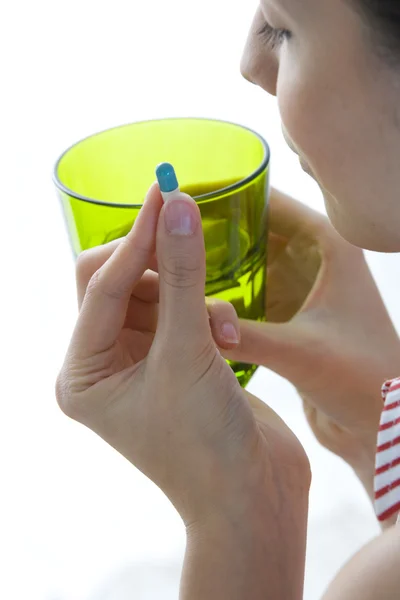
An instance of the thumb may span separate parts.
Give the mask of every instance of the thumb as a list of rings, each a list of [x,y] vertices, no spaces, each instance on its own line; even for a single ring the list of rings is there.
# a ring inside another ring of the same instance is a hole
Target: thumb
[[[287,379],[297,386],[301,385],[305,374],[318,368],[318,359],[324,353],[314,334],[306,324],[293,320],[286,323],[262,323],[254,321],[240,320],[240,327],[241,336],[239,345],[234,349],[224,354],[228,359],[265,366]]]
[[[160,216],[157,234],[156,249],[159,274],[159,325],[158,332],[168,336],[169,345],[174,339],[179,342],[180,347],[186,347],[194,342],[206,343],[212,339],[209,324],[204,295],[206,271],[205,260],[205,249],[199,208],[191,197],[183,193],[177,193],[165,203]]]

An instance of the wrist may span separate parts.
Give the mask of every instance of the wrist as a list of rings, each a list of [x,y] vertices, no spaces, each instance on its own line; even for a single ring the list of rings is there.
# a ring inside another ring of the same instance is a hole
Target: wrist
[[[230,581],[231,589],[229,597],[233,599],[251,598],[256,600],[268,597],[296,600],[302,598],[304,573],[308,503],[308,493],[301,493],[294,498],[289,489],[279,500],[275,492],[268,494],[261,492],[250,502],[248,509],[244,512],[211,513],[200,521],[195,521],[187,525],[187,562],[196,561],[200,564],[211,563],[214,572],[219,572],[222,581]],[[211,582],[202,582],[203,597],[212,597]]]
[[[377,434],[357,441],[354,446],[354,452],[348,457],[343,457],[353,470],[356,475],[363,486],[372,504],[374,504],[375,498],[374,488],[375,466],[375,462],[377,441]]]
[[[377,434],[361,439],[357,439],[354,445],[353,451],[346,456],[343,457],[358,475],[372,479],[374,474],[375,466],[375,460],[377,441]]]
[[[351,430],[342,429],[340,449],[338,455],[349,464],[360,478],[360,479],[369,481],[372,487],[375,469],[375,462],[379,425],[383,407],[382,402],[378,396],[376,401],[373,406],[369,405],[368,414],[360,415],[360,423]]]
[[[194,503],[186,496],[186,502],[176,506],[184,522],[187,532],[215,530],[228,533],[232,530],[239,536],[252,535],[252,531],[260,533],[260,523],[272,526],[277,518],[281,520],[284,518],[288,521],[295,519],[300,515],[307,514],[309,493],[311,482],[311,473],[309,461],[301,447],[300,457],[291,455],[282,457],[281,463],[275,465],[268,461],[254,461],[254,465],[248,466],[244,479],[239,473],[227,477],[220,473],[214,480],[212,491],[207,494],[196,494]]]
[[[372,500],[373,490],[373,484],[375,468],[376,440],[376,436],[372,436],[361,439],[359,438],[354,439],[351,450],[341,455],[341,456],[349,465],[353,470],[364,486],[368,494]]]

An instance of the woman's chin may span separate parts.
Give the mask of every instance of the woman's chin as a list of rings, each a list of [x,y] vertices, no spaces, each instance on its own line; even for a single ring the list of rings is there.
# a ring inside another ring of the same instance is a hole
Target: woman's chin
[[[334,199],[327,191],[323,191],[326,209],[329,219],[334,227],[341,237],[354,246],[367,250],[387,253],[400,252],[400,233],[391,231],[385,224],[372,222],[366,219],[364,214],[354,214],[345,208]]]

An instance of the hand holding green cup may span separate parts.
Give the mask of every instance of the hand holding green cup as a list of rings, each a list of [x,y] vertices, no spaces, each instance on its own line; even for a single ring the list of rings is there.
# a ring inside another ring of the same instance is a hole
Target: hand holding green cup
[[[103,244],[126,235],[137,217],[147,191],[154,179],[154,170],[157,165],[167,161],[176,168],[181,190],[194,197],[200,208],[205,239],[207,276],[205,294],[233,303],[240,319],[265,320],[266,248],[266,225],[268,198],[269,164],[269,150],[265,141],[256,133],[238,125],[220,121],[200,119],[167,119],[137,123],[109,130],[85,139],[66,151],[56,163],[54,179],[62,202],[73,250],[76,256],[83,250]],[[246,385],[256,368],[253,364],[230,363],[242,386]]]

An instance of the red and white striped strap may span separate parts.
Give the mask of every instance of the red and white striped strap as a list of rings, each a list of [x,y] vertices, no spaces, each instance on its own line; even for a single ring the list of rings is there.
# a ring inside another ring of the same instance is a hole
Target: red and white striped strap
[[[374,489],[375,493],[375,508],[377,516],[380,521],[385,521],[400,512],[400,377],[385,383],[382,388],[382,396],[384,404],[378,435]]]

